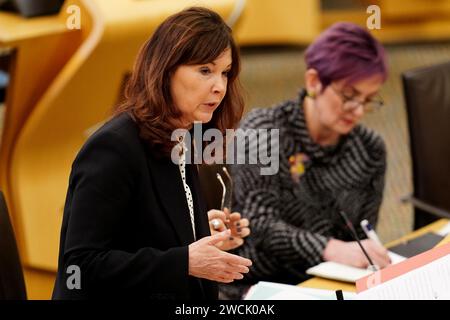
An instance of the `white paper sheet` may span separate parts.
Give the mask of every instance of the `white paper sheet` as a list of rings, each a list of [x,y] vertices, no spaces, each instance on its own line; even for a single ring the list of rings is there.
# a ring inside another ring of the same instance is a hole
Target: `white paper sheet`
[[[372,273],[372,271],[365,269],[358,268],[334,262],[327,261],[306,270],[307,274],[321,277],[336,280],[354,283],[357,280],[366,276]]]
[[[402,275],[358,294],[356,299],[361,300],[450,300],[450,255],[446,255],[417,269],[406,273]]]
[[[337,300],[335,291],[301,287],[285,284],[262,281],[251,287],[244,300]],[[343,291],[344,300],[350,300],[355,298],[356,293]]]

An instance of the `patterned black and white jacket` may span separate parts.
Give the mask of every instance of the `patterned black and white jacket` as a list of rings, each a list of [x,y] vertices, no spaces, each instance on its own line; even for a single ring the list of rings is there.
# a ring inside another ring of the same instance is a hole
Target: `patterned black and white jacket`
[[[359,225],[362,219],[368,219],[372,225],[376,225],[383,192],[386,167],[386,156],[385,145],[381,137],[368,128],[358,125],[335,146],[323,147],[312,141],[306,125],[302,104],[306,93],[302,90],[297,99],[269,108],[252,110],[241,123],[241,129],[270,129],[275,128],[280,130],[279,172],[275,175],[261,175],[258,165],[235,165],[231,168],[234,179],[234,211],[238,211],[250,220],[252,233],[243,246],[234,251],[239,255],[250,258],[254,263],[243,282],[254,283],[261,280],[282,282],[295,284],[306,279],[305,270],[321,262],[323,251],[330,238],[353,241],[339,214],[339,210],[345,211],[359,232],[360,238],[366,238]],[[298,154],[306,155],[309,160],[304,163],[304,175],[292,175],[289,158]]]

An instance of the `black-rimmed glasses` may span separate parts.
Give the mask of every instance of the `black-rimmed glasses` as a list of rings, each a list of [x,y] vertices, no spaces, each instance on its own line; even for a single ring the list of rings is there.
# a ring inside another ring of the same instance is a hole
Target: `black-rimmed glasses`
[[[359,101],[361,100],[356,99],[356,95],[350,95],[346,94],[340,90],[339,90],[332,85],[330,85],[333,91],[341,98],[343,105],[343,111],[348,112],[353,112],[362,105],[365,113],[371,113],[380,110],[384,105],[384,100],[378,94],[371,98],[364,101]]]

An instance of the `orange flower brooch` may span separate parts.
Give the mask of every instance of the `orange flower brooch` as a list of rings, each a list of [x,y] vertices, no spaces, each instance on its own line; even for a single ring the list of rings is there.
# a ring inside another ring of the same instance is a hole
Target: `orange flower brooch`
[[[305,164],[310,160],[308,156],[306,154],[302,153],[297,153],[289,157],[290,171],[293,180],[297,183],[300,181],[300,177],[305,173]]]

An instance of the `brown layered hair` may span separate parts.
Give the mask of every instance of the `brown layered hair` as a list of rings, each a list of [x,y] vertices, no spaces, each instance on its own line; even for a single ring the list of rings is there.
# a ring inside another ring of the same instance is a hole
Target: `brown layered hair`
[[[235,128],[243,113],[244,102],[238,77],[240,70],[240,61],[238,49],[232,37],[232,31],[218,14],[208,9],[199,7],[191,7],[169,17],[158,27],[152,36],[141,48],[135,63],[133,72],[125,87],[123,102],[119,104],[114,113],[116,116],[124,112],[128,112],[139,127],[141,138],[164,155],[169,155],[175,143],[171,139],[172,130],[177,129],[175,120],[181,118],[181,112],[174,104],[170,91],[170,81],[171,77],[180,65],[192,65],[210,63],[220,56],[227,48],[231,49],[232,63],[228,76],[227,91],[221,103],[215,111],[211,120],[204,128],[218,128],[224,135],[227,128]]]

